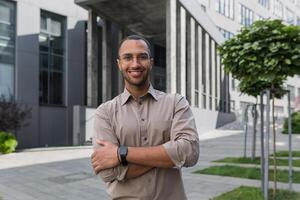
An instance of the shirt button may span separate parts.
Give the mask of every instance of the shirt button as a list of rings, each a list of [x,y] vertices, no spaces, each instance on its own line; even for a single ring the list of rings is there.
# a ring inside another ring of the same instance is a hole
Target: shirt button
[[[145,121],[144,117],[143,119],[142,117],[141,121]]]

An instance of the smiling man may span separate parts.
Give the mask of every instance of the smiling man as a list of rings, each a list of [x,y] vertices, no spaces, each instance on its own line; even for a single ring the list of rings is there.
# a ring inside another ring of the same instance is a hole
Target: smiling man
[[[107,191],[112,199],[149,200],[182,200],[186,199],[181,174],[181,167],[188,167],[196,164],[199,156],[199,141],[194,119],[192,112],[186,99],[178,94],[168,94],[154,89],[150,82],[150,74],[153,64],[149,42],[141,36],[136,35],[132,35],[127,37],[120,43],[119,48],[118,66],[123,76],[125,83],[125,87],[124,92],[113,99],[99,106],[95,113],[93,144],[94,146],[94,152],[91,157],[94,170],[107,184]]]

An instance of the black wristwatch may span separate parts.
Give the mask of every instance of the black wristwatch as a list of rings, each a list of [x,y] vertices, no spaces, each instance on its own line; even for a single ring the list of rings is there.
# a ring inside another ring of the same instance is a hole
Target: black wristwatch
[[[121,164],[124,166],[127,166],[128,163],[126,158],[128,153],[128,149],[127,146],[121,145],[120,145],[118,149],[118,153],[121,160]]]

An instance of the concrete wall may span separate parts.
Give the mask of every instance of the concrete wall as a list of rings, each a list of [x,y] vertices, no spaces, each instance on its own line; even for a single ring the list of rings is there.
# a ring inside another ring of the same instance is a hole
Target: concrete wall
[[[45,0],[16,0],[16,49],[15,82],[15,93],[17,101],[32,107],[32,118],[28,127],[23,128],[16,133],[19,143],[19,147],[28,147],[62,145],[72,144],[72,124],[73,126],[72,114],[73,104],[83,105],[85,96],[84,92],[85,60],[85,24],[84,20],[87,20],[87,11],[86,11],[74,4],[73,0],[53,0],[49,1]],[[64,16],[66,20],[66,37],[65,70],[64,91],[65,89],[65,105],[57,107],[49,106],[39,106],[39,46],[38,37],[40,30],[40,11],[43,10]]]
[[[235,118],[235,114],[231,113],[227,113],[214,111],[196,108],[194,107],[191,108],[194,115],[199,136],[200,135],[217,128],[224,125],[225,124],[233,121],[237,118]]]

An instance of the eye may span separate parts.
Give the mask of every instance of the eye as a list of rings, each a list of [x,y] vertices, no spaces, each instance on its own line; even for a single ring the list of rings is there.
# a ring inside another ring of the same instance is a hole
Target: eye
[[[149,59],[149,56],[146,54],[141,54],[141,56],[140,54],[138,58],[141,60],[145,60]]]
[[[122,59],[125,61],[131,61],[132,60],[132,56],[130,55],[125,55],[125,57],[124,55]]]

